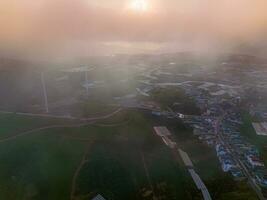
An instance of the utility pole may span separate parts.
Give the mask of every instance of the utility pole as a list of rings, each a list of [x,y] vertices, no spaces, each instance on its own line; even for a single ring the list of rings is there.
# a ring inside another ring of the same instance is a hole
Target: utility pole
[[[43,91],[45,105],[46,113],[50,112],[49,111],[48,104],[47,91],[45,81],[44,72],[42,72],[41,75],[41,79]]]
[[[86,69],[85,74],[85,80],[86,92],[87,98],[89,94],[88,78],[88,73],[87,75],[88,71]]]

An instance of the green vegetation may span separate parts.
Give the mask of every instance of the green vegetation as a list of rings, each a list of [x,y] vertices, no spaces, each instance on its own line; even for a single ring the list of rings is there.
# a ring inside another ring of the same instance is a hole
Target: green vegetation
[[[249,187],[247,182],[243,181],[237,182],[233,180],[230,174],[226,174],[221,172],[218,172],[214,177],[206,182],[206,184],[212,194],[213,198],[213,199],[224,200],[256,200],[258,199],[256,195],[253,190]]]
[[[157,197],[161,196],[161,199],[180,199],[178,198],[188,199],[184,182],[192,180],[178,164],[172,156],[170,149],[163,145],[161,139],[152,132],[152,128],[150,122],[141,115],[137,113],[131,113],[131,121],[127,124],[117,128],[116,134],[105,138],[101,137],[93,146],[88,156],[89,161],[85,165],[82,170],[79,177],[77,195],[81,197],[93,196],[99,193],[103,194],[107,199],[150,199],[153,192]],[[152,187],[149,185],[151,181]]]
[[[80,142],[67,139],[65,139],[55,131],[40,132],[29,136],[20,138],[0,145],[0,157],[2,161],[0,165],[0,199],[12,199],[16,200],[25,199],[41,199],[45,200],[48,199],[52,200],[65,199],[69,199],[69,193],[71,180],[74,172],[81,158],[81,156],[84,150],[84,144]]]
[[[98,69],[93,71],[91,75],[90,80],[105,80],[105,84],[100,87],[90,89],[90,97],[95,98],[93,99],[100,100],[105,102],[107,101],[111,101],[113,97],[118,97],[130,94],[131,93],[135,92],[136,88],[138,85],[137,79],[135,77],[133,72],[130,72],[131,69],[127,69],[105,68],[103,69]]]
[[[241,134],[242,134],[247,137],[247,138],[251,144],[256,145],[260,152],[261,156],[267,166],[267,137],[265,136],[263,136],[257,135],[252,125],[253,120],[248,112],[243,112],[242,115],[243,120],[243,124],[241,127]]]
[[[83,117],[89,117],[104,114],[111,113],[111,112],[116,110],[116,107],[112,106],[109,106],[105,104],[98,101],[89,101],[85,103],[82,106]]]
[[[0,114],[0,138],[4,138],[4,137],[19,133],[23,131],[31,130],[31,129],[57,124],[63,124],[67,122],[66,120],[62,120],[56,119],[47,118],[29,117],[21,116],[14,114]]]
[[[259,137],[256,133],[252,125],[253,120],[252,119],[249,113],[248,112],[244,112],[243,111],[242,116],[243,123],[240,130],[243,135],[247,137],[251,142],[256,143],[259,147],[260,145],[261,141],[263,137]]]
[[[165,109],[169,107],[173,109],[178,112],[180,112],[186,114],[200,114],[200,112],[198,108],[196,106],[194,100],[190,98],[186,95],[182,89],[177,89],[171,88],[167,89],[165,88],[163,89],[157,89],[153,90],[153,91],[150,98],[158,103]],[[174,106],[173,102],[177,103]]]
[[[221,167],[220,165],[217,157],[214,150],[210,148],[205,144],[202,144],[197,141],[193,139],[184,143],[182,146],[185,151],[189,153],[191,159],[196,169],[203,180],[208,180],[214,177],[221,171]]]
[[[233,199],[237,193],[244,199],[251,194],[247,187],[232,181],[231,177],[224,179],[217,179],[219,168],[217,160],[212,150],[202,144],[193,136],[191,131],[180,122],[158,118],[132,111],[124,111],[109,119],[104,120],[91,125],[78,128],[60,128],[37,131],[0,144],[0,189],[0,199],[20,200],[25,199],[47,200],[70,199],[73,177],[85,154],[86,158],[76,179],[75,196],[77,200],[89,199],[99,193],[108,199],[150,200],[154,194],[160,200],[191,199],[202,199],[201,194],[196,188],[189,174],[181,162],[153,131],[152,126],[157,125],[166,125],[172,132],[179,146],[188,152],[194,163],[199,174],[211,190],[211,194],[219,199]],[[29,127],[34,128],[49,124],[63,123],[62,121],[21,117],[14,115],[1,115],[0,122],[0,132],[5,131],[5,136],[12,135]],[[16,124],[15,128],[11,126],[12,122]],[[7,125],[2,124],[7,121]]]

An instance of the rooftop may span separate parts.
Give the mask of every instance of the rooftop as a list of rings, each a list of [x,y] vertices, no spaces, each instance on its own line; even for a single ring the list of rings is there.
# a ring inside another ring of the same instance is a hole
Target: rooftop
[[[166,136],[170,136],[171,134],[169,130],[165,127],[154,127],[154,129],[157,135],[161,137]]]
[[[92,199],[93,200],[105,200],[104,197],[102,197],[99,193],[97,196]]]

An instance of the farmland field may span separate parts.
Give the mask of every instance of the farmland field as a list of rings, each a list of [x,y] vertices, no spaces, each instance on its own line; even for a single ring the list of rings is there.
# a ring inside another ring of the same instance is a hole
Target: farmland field
[[[36,131],[26,135],[20,136],[9,141],[0,142],[0,199],[10,199],[14,200],[29,199],[60,200],[70,199],[77,200],[90,199],[98,193],[102,194],[106,199],[114,199],[145,200],[154,198],[159,199],[202,199],[201,195],[194,185],[189,175],[180,161],[175,158],[172,151],[164,145],[161,139],[153,133],[153,126],[157,124],[166,124],[174,134],[178,144],[188,152],[204,181],[210,182],[220,170],[218,162],[211,149],[205,147],[194,138],[190,130],[185,127],[179,122],[168,123],[161,119],[154,118],[149,115],[131,111],[124,111],[112,117],[87,126],[68,128],[56,128]],[[27,128],[32,129],[44,126],[58,124],[64,124],[64,121],[37,118],[37,119],[13,115],[6,115],[2,114],[0,120],[0,133],[5,138],[19,133]],[[239,189],[226,188],[224,192],[239,192]],[[216,181],[223,186],[224,179]],[[214,190],[215,194],[220,197],[220,191]],[[11,122],[16,123],[15,128]],[[8,120],[10,124],[4,123]]]

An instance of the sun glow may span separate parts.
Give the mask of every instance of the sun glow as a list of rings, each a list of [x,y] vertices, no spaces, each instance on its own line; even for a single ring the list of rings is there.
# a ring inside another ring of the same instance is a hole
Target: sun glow
[[[148,4],[146,0],[132,0],[134,1],[130,2],[129,7],[131,10],[138,12],[144,12],[148,10]]]

